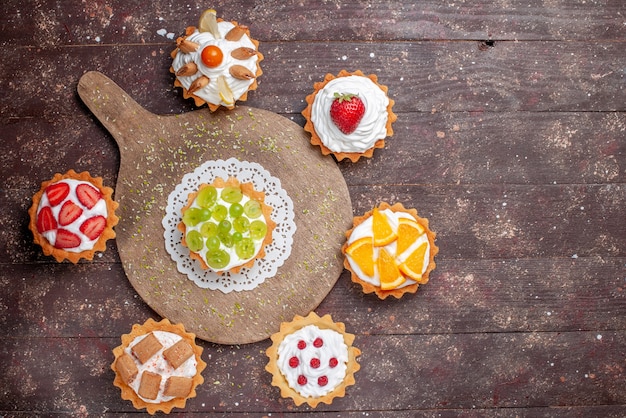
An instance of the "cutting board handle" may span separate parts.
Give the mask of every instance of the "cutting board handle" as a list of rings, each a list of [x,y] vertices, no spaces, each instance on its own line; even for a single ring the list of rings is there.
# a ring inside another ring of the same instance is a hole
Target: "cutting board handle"
[[[146,110],[134,100],[114,82],[103,74],[96,71],[89,71],[80,78],[77,88],[78,94],[86,105],[112,135],[118,144],[129,147],[133,147],[133,138],[137,137],[136,129],[140,129],[141,121],[156,116]],[[135,130],[135,135],[128,135]]]

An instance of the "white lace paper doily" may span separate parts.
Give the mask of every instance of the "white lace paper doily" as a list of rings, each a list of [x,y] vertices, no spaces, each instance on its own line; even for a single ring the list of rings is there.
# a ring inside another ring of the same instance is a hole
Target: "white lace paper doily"
[[[162,222],[164,228],[165,248],[176,263],[178,271],[188,276],[197,286],[226,293],[253,289],[266,280],[274,276],[290,255],[295,231],[293,202],[281,186],[280,180],[273,176],[258,163],[250,162],[231,158],[227,160],[208,160],[192,172],[184,175],[182,180],[169,195],[165,215]],[[212,183],[218,176],[226,180],[230,176],[236,177],[242,183],[251,182],[256,190],[265,192],[265,203],[272,207],[271,218],[277,224],[272,235],[272,242],[265,247],[266,256],[256,260],[251,268],[242,268],[239,273],[226,272],[220,275],[211,270],[202,269],[198,261],[190,258],[188,249],[182,245],[182,232],[177,229],[177,225],[182,221],[181,209],[187,204],[189,194],[196,191],[201,183]]]

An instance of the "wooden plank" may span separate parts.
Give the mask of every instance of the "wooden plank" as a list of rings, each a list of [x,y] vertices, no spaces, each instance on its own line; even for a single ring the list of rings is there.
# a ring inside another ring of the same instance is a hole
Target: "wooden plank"
[[[604,332],[466,334],[358,336],[354,343],[364,352],[359,358],[361,369],[356,375],[356,385],[348,387],[346,397],[336,399],[331,406],[319,405],[318,411],[421,411],[437,408],[452,410],[489,410],[493,408],[599,407],[624,404],[626,400],[622,349],[626,343],[626,331],[602,331]],[[112,385],[113,374],[109,367],[112,360],[111,349],[119,343],[119,338],[7,338],[1,348],[0,361],[6,366],[0,377],[0,386],[5,388],[0,403],[0,411],[34,410],[55,413],[133,413],[133,406],[120,398],[118,389]],[[296,408],[290,400],[280,399],[278,390],[270,385],[270,376],[265,370],[267,341],[238,347],[205,345],[203,357],[211,365],[204,374],[206,381],[198,390],[198,397],[187,401],[187,412],[271,413],[307,411],[307,406]]]
[[[42,117],[21,117],[0,123],[4,139],[0,143],[1,164],[0,171],[0,183],[2,191],[24,189],[33,194],[39,189],[42,182],[50,179],[58,172],[65,172],[73,168],[76,172],[89,171],[93,176],[102,177],[105,185],[114,188],[120,159],[119,150],[115,142],[94,117],[86,113],[86,109],[70,117],[58,117],[49,119]],[[15,202],[21,207],[26,204],[21,195]],[[6,198],[11,199],[11,193],[7,193]]]
[[[626,257],[626,228],[623,202],[626,198],[626,186],[622,184],[523,185],[507,184],[481,185],[433,185],[429,184],[407,185],[373,185],[349,184],[353,215],[361,215],[382,201],[391,203],[400,202],[407,207],[416,208],[421,216],[429,218],[433,230],[438,233],[437,243],[440,247],[440,257],[462,259],[482,258],[491,259],[597,257]],[[7,217],[0,221],[10,228],[0,238],[0,254],[12,262],[42,260],[27,229],[27,210],[33,191],[17,190],[7,194],[7,202],[19,203],[7,212]],[[117,260],[116,256],[106,251],[104,255],[108,261]],[[107,248],[114,249],[112,242]]]
[[[626,144],[622,139],[625,121],[621,114],[576,113],[572,114],[530,113],[521,121],[514,112],[478,115],[456,114],[417,114],[402,118],[395,124],[396,134],[388,140],[385,150],[376,150],[375,158],[365,164],[340,163],[341,171],[350,185],[377,184],[382,177],[394,184],[497,183],[549,184],[560,186],[565,183],[622,183],[624,174],[619,167],[624,157]],[[88,118],[62,119],[49,122],[36,119],[20,118],[4,128],[6,142],[0,143],[4,164],[0,169],[2,189],[23,190],[15,197],[21,209],[27,208],[25,199],[38,188],[40,182],[52,177],[53,173],[73,168],[80,171],[87,170],[104,178],[105,184],[115,184],[115,168],[119,163],[119,152],[112,139]],[[25,161],[38,176],[33,177],[23,167]],[[92,148],[99,149],[96,153],[86,151]],[[4,199],[14,199],[9,193]],[[581,161],[573,165],[569,161]],[[16,142],[20,147],[10,146]]]
[[[326,73],[338,73],[343,67],[377,74],[381,83],[388,86],[390,96],[396,101],[394,112],[401,114],[411,112],[475,112],[482,113],[512,111],[625,111],[623,82],[626,59],[621,43],[579,42],[500,42],[494,47],[483,52],[475,42],[442,42],[396,42],[388,45],[363,42],[353,42],[348,49],[343,43],[323,42],[260,44],[266,59],[261,64],[264,74],[259,78],[259,89],[250,93],[247,105],[282,114],[299,114],[305,107],[305,97],[312,92],[314,82],[321,81]],[[0,98],[0,107],[5,109],[5,118],[28,117],[42,117],[47,120],[55,119],[62,115],[75,115],[85,110],[75,95],[78,80],[86,71],[97,70],[103,72],[150,112],[157,114],[181,113],[193,109],[193,101],[183,99],[180,89],[174,89],[169,53],[174,48],[172,43],[164,45],[88,46],[68,48],[26,48],[0,53],[5,69],[0,78],[7,87],[7,94]],[[25,70],[22,62],[31,61],[34,54],[37,59]],[[132,61],[132,66],[119,64]]]
[[[420,287],[415,295],[405,295],[402,299],[381,301],[372,295],[364,295],[360,286],[351,282],[348,272],[344,273],[330,294],[316,310],[320,315],[329,314],[359,334],[370,335],[408,334],[487,333],[540,331],[619,330],[624,329],[626,308],[626,278],[623,273],[626,259],[622,258],[578,258],[498,260],[457,260],[448,258],[441,252],[429,283]]]
[[[624,182],[626,174],[620,167],[626,157],[626,115],[622,113],[576,112],[524,112],[522,118],[518,112],[447,113],[401,113],[394,127],[394,136],[388,139],[384,149],[375,151],[373,160],[356,164],[344,161],[339,166],[347,182],[352,185],[379,184],[384,181],[393,184],[488,184],[509,183],[533,185],[553,185],[591,183],[617,184]],[[81,112],[72,117],[49,120],[38,118],[17,118],[2,127],[5,141],[0,142],[0,183],[3,189],[24,189],[34,193],[41,182],[52,177],[54,173],[72,168],[79,171],[86,170],[103,178],[106,185],[115,185],[119,163],[119,149],[112,138],[93,117]],[[21,194],[17,200],[28,199]],[[298,124],[303,125],[303,120],[297,119]]]
[[[319,1],[305,4],[294,0],[253,2],[242,0],[217,5],[218,16],[230,20],[237,20],[252,27],[254,37],[264,41],[333,40],[348,41],[359,39],[374,41],[467,39],[478,40],[617,40],[625,38],[626,30],[618,17],[626,15],[626,8],[621,0],[574,2],[559,0],[549,2],[514,0],[504,2],[480,1],[444,3],[434,0],[415,2],[407,1],[343,2],[335,4]],[[32,7],[24,7],[16,0],[4,1],[1,11],[4,18],[0,27],[5,37],[5,44],[24,46],[141,43],[166,43],[168,33],[179,36],[187,25],[195,25],[201,12],[207,5],[202,4],[186,7],[162,7],[157,3],[115,0],[104,3],[81,3],[75,0],[43,1]]]
[[[504,260],[459,260],[450,258],[443,251],[437,259],[438,265],[428,284],[421,286],[416,295],[407,295],[400,300],[381,301],[372,295],[363,295],[361,287],[351,282],[347,272],[343,273],[334,287],[316,310],[319,315],[331,314],[335,320],[342,322],[354,333],[361,335],[479,333],[550,331],[566,332],[595,330],[599,332],[624,329],[626,308],[626,278],[623,273],[626,258],[559,258]],[[159,316],[143,302],[129,283],[120,263],[87,263],[76,265],[64,264],[10,264],[0,274],[0,334],[2,338],[18,337],[72,338],[89,336],[114,337],[128,332],[130,324]]]
[[[0,322],[3,337],[9,336],[51,338],[67,338],[105,336],[110,337],[130,332],[129,326],[135,321],[143,322],[149,318],[159,319],[155,312],[147,306],[133,288],[124,273],[123,266],[119,263],[43,264],[10,264],[3,269],[0,279],[3,288],[0,292],[1,307]]]
[[[588,256],[611,257],[622,257],[626,254],[624,242],[626,235],[623,207],[617,202],[624,201],[626,190],[625,185],[564,185],[542,186],[508,185],[462,185],[456,186],[416,185],[380,185],[364,186],[350,185],[354,215],[363,214],[381,201],[398,202],[417,209],[421,216],[429,218],[431,227],[438,234],[437,243],[446,257],[465,259],[478,258],[496,259]]]
[[[388,139],[384,150],[377,150],[372,161],[365,164],[339,163],[349,185],[396,184],[520,184],[555,185],[589,183],[615,184],[624,182],[626,172],[620,169],[626,158],[626,113],[566,112],[488,112],[468,113],[446,112],[430,114],[414,113],[400,114],[394,126],[394,136]]]
[[[522,111],[624,111],[624,89],[616,86],[623,85],[625,58],[620,43],[570,42],[499,42],[492,48],[484,51],[477,42],[442,41],[438,42],[396,42],[384,45],[375,43],[353,42],[348,49],[342,42],[277,44],[264,51],[266,58],[263,82],[272,86],[271,101],[263,92],[263,83],[254,98],[263,102],[262,107],[280,112],[297,113],[302,109],[302,95],[298,104],[293,95],[310,94],[314,82],[322,80],[325,73],[337,74],[343,68],[360,69],[364,72],[378,74],[379,82],[389,86],[389,95],[396,101],[394,112],[499,112],[511,110]],[[285,73],[290,75],[290,83],[283,83]]]
[[[433,230],[438,233],[437,242],[446,258],[469,259],[473,258],[504,259],[552,257],[622,257],[626,256],[624,213],[623,201],[626,197],[626,188],[623,184],[607,185],[600,184],[548,185],[542,186],[528,185],[350,185],[353,215],[361,215],[382,201],[391,203],[400,202],[407,207],[416,208],[421,216],[429,218]],[[0,238],[0,254],[14,262],[41,259],[28,231],[26,210],[33,192],[21,190],[6,199],[20,204],[9,211],[1,223],[12,227]],[[111,261],[117,256],[106,251],[105,259]],[[112,242],[107,248],[114,248]]]
[[[445,409],[434,409],[391,411],[340,411],[341,417],[354,418],[361,418],[365,416],[372,418],[425,418],[435,416],[439,418],[455,418],[461,415],[467,418],[518,418],[528,413],[528,409],[520,408],[493,408],[491,409],[455,410]],[[586,407],[538,407],[532,408],[532,416],[538,418],[551,418],[556,415],[563,416],[617,418],[623,418],[626,409],[617,405],[610,406]],[[307,411],[307,416],[312,416],[318,418],[337,418],[339,412],[333,411]],[[202,416],[208,418],[230,418],[233,414],[229,412],[211,412],[203,411]],[[257,412],[237,412],[237,417],[244,418],[271,417],[271,414],[261,415]],[[281,418],[297,418],[302,416],[303,412],[282,412],[278,413]],[[32,416],[32,412],[12,412],[11,417],[27,417]],[[85,410],[73,411],[75,415],[79,414]],[[71,413],[58,415],[72,415]],[[103,411],[107,413],[112,411]]]

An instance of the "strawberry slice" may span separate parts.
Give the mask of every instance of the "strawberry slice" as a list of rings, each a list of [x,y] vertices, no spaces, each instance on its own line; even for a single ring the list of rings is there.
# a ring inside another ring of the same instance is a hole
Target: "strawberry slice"
[[[78,199],[83,205],[89,209],[92,209],[98,202],[102,198],[100,191],[92,186],[85,183],[81,183],[76,187],[76,192]]]
[[[54,246],[61,249],[78,247],[81,243],[80,237],[70,231],[63,229],[58,229],[56,239]]]
[[[61,203],[68,195],[70,191],[70,187],[67,183],[63,182],[58,182],[60,183],[55,183],[48,186],[45,190],[45,192],[51,205],[54,207]]]
[[[52,210],[48,205],[42,208],[37,216],[37,220],[36,224],[38,232],[41,233],[48,231],[53,230],[57,228],[57,223],[54,217]]]
[[[95,216],[88,219],[82,223],[80,227],[80,231],[84,234],[91,240],[95,240],[101,235],[104,230],[106,226],[106,218],[103,216]]]
[[[59,214],[59,225],[65,226],[70,224],[80,217],[84,210],[70,200],[67,200],[63,205]]]

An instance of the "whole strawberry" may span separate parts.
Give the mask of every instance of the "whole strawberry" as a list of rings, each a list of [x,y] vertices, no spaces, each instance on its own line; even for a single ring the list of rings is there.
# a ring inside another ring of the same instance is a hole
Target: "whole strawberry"
[[[331,119],[342,132],[347,135],[355,131],[363,117],[365,112],[365,107],[362,101],[357,95],[348,93],[334,93],[335,98],[331,105],[330,112]]]

